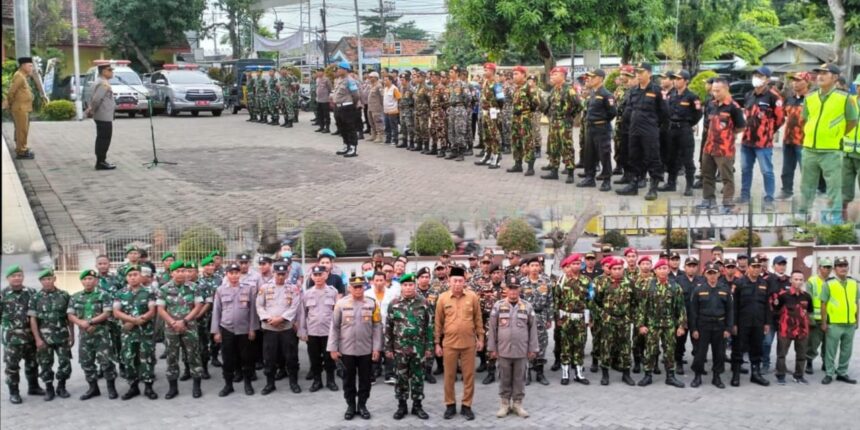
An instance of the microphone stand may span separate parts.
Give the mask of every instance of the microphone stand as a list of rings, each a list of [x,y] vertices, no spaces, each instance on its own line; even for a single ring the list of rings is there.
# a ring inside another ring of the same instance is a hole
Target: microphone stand
[[[145,97],[147,101],[148,113],[150,125],[152,149],[153,153],[153,160],[148,163],[143,163],[142,165],[149,169],[156,168],[159,164],[174,165],[179,165],[176,162],[160,161],[157,156],[156,143],[154,133],[153,114],[152,99],[149,94],[145,94],[136,89],[130,84],[120,77],[119,75],[114,76],[122,83],[129,87],[133,91],[138,94]]]

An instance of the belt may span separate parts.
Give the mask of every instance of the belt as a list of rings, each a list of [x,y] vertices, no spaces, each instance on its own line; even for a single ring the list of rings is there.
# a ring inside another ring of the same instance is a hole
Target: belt
[[[724,317],[713,317],[703,316],[702,319],[704,321],[714,322],[718,321],[722,321],[726,318]]]
[[[523,115],[531,113],[531,111],[525,110],[523,111],[513,110],[513,114],[518,115]]]
[[[588,124],[591,125],[600,125],[605,124],[608,122],[605,120],[602,120],[598,121],[589,121]]]
[[[583,318],[584,317],[584,313],[580,313],[561,311],[560,309],[559,314],[562,317],[568,317],[574,320],[579,320]]]
[[[669,126],[671,128],[681,128],[690,127],[690,125],[688,122],[676,121],[670,121]]]
[[[344,107],[353,105],[353,102],[346,102],[344,103],[339,103],[335,105],[338,107]]]

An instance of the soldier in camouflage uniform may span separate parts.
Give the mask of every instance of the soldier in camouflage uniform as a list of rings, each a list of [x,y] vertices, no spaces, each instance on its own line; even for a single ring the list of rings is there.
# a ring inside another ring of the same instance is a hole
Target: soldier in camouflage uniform
[[[411,151],[415,151],[415,90],[411,82],[412,77],[408,71],[400,75],[400,84],[399,88],[401,96],[398,102],[399,117],[400,125],[401,143],[395,147],[402,148],[406,148]]]
[[[542,91],[538,85],[537,79],[533,74],[528,76],[527,83],[536,94],[539,101],[538,109],[533,112],[531,117],[532,123],[532,146],[535,158],[540,158],[542,145],[541,120],[542,118],[542,112],[546,109],[545,102]]]
[[[467,148],[470,129],[470,116],[472,99],[472,94],[468,84],[465,80],[460,79],[460,70],[458,66],[454,65],[449,72],[448,97],[448,104],[449,108],[448,117],[448,131],[449,153],[445,158],[450,160],[463,161],[463,155]]]
[[[602,328],[602,311],[593,300],[590,308],[591,312],[591,320],[590,329],[592,337],[592,363],[589,370],[593,373],[598,372],[601,354],[602,336],[601,338]],[[607,264],[603,266],[607,268],[603,272],[595,277],[591,280],[594,293],[594,297],[611,282],[609,267],[608,263],[612,262],[614,257],[605,257],[604,260]]]
[[[496,81],[496,64],[487,62],[484,66],[484,81],[481,88],[479,106],[480,124],[484,149],[484,155],[482,159],[475,162],[475,165],[486,165],[491,169],[497,169],[501,160],[501,132],[504,104],[504,92],[502,84]]]
[[[220,284],[220,280],[212,287],[210,278],[210,284],[201,284],[197,264],[192,261],[185,261],[184,268],[186,275],[186,284],[190,284],[194,289],[203,299],[203,304],[200,310],[195,317],[197,324],[200,359],[202,369],[201,378],[209,380],[211,377],[208,371],[210,340],[208,329],[211,321],[211,315],[212,303],[215,290]],[[182,359],[184,366],[183,372],[179,379],[181,381],[186,381],[191,379],[190,367],[186,348],[183,345],[182,352]],[[202,330],[206,328],[207,331]]]
[[[55,374],[53,370],[54,356],[57,357],[58,365],[56,373],[57,380],[63,382],[71,376],[71,347],[74,343],[73,334],[73,327],[66,316],[70,298],[68,293],[55,287],[55,277],[52,269],[45,269],[39,273],[38,278],[43,287],[31,296],[27,311],[30,321],[31,330],[35,340],[37,361],[41,370],[39,376],[46,385],[46,399],[53,398],[53,382]]]
[[[284,122],[283,127],[290,128],[292,127],[292,119],[294,115],[293,111],[295,107],[291,96],[293,76],[289,74],[286,66],[282,66],[280,69],[280,76],[277,83],[278,95],[278,105],[284,117]]]
[[[400,277],[401,296],[390,303],[387,312],[384,336],[386,358],[394,360],[396,379],[395,396],[398,401],[398,408],[394,415],[394,420],[402,419],[407,413],[407,400],[410,395],[410,387],[413,404],[411,413],[422,419],[429,418],[421,406],[424,395],[424,361],[432,357],[434,348],[434,313],[430,304],[422,295],[417,293],[414,274],[408,273]]]
[[[112,298],[115,293],[120,290],[125,282],[120,280],[118,274],[114,274],[110,272],[110,261],[108,255],[99,255],[96,260],[96,264],[98,289]],[[109,331],[110,342],[114,352],[114,357],[117,357],[121,348],[121,325],[110,316],[105,324]],[[99,374],[100,377],[104,376],[105,369],[100,369]],[[124,367],[120,364],[120,373],[124,373]],[[125,265],[120,269],[127,270],[127,266]]]
[[[203,299],[192,285],[185,282],[184,261],[176,260],[170,268],[172,277],[171,281],[161,287],[158,294],[156,303],[160,317],[165,320],[165,335],[167,355],[167,377],[170,388],[165,398],[169,400],[178,395],[178,384],[180,351],[183,346],[187,350],[190,370],[194,381],[192,395],[196,398],[201,396],[200,385],[202,370],[200,359],[198,333],[195,320],[203,305]]]
[[[431,94],[431,90],[426,82],[426,73],[419,70],[417,78],[413,79],[414,93],[414,114],[415,128],[414,132],[416,144],[413,151],[419,151],[423,154],[428,154],[430,151],[430,135],[429,126],[431,111],[430,106]]]
[[[602,372],[601,385],[609,385],[609,367],[621,371],[623,382],[631,386],[635,384],[630,375],[630,326],[632,321],[636,303],[636,295],[631,281],[623,276],[623,260],[614,258],[609,264],[610,268],[610,278],[597,292],[594,300],[601,313],[601,355],[600,359]]]
[[[222,282],[223,278],[217,275],[215,271],[214,258],[207,256],[201,261],[202,273],[197,282],[199,291],[204,298],[204,305],[201,314],[197,319],[200,343],[202,372],[202,379],[209,379],[208,366],[210,359],[214,362],[218,352],[215,347],[217,344],[212,341],[212,336],[210,333],[212,303],[215,292]]]
[[[312,125],[320,125],[319,122],[320,119],[318,115],[317,108],[317,103],[316,94],[317,84],[316,79],[312,73],[309,77],[309,96],[310,94],[309,105],[310,111],[314,113],[314,118],[312,121]],[[317,69],[313,72],[318,72],[324,69]]]
[[[684,333],[686,322],[686,309],[683,291],[678,284],[669,279],[669,268],[667,260],[661,259],[654,266],[655,277],[651,278],[645,285],[641,300],[638,305],[634,325],[635,329],[646,336],[645,359],[645,376],[639,381],[638,386],[646,386],[652,383],[652,370],[656,365],[662,342],[664,367],[667,373],[665,383],[679,388],[684,388],[684,383],[675,378],[674,365],[674,350],[676,343],[676,336],[680,336]]]
[[[290,118],[292,123],[298,123],[299,119],[300,93],[300,83],[299,78],[293,75],[289,75],[290,81],[290,89],[289,96],[291,111],[292,116]]]
[[[528,262],[529,275],[520,278],[521,294],[523,300],[532,304],[536,317],[538,333],[538,341],[540,350],[535,359],[531,361],[527,377],[527,386],[532,380],[531,371],[535,371],[535,380],[542,385],[548,385],[549,381],[544,376],[545,355],[548,344],[548,330],[552,327],[553,306],[553,294],[549,278],[545,275],[538,257],[532,257]]]
[[[496,271],[502,272],[497,266],[490,267],[492,261],[487,255],[481,259],[481,273],[474,276],[470,279],[470,287],[479,297],[485,332],[488,328],[490,313],[495,303],[501,299],[501,287],[499,283],[494,283],[492,274]],[[480,360],[480,364],[476,371],[479,372],[487,371],[487,375],[482,382],[486,385],[495,382],[496,365],[495,360],[489,359],[486,349],[478,353]]]
[[[561,266],[564,271],[564,276],[556,285],[554,292],[554,302],[558,315],[556,330],[559,334],[562,376],[561,385],[568,385],[570,378],[570,365],[574,364],[574,381],[587,385],[590,383],[583,375],[583,359],[587,335],[587,327],[588,323],[586,310],[590,308],[594,292],[590,279],[580,273],[582,258],[581,254],[573,254],[562,261]]]
[[[265,95],[267,110],[271,116],[271,120],[267,123],[270,125],[280,125],[279,119],[280,105],[279,77],[276,76],[274,69],[269,69],[268,74],[269,78],[266,83]]]
[[[432,286],[430,268],[424,267],[418,271],[416,276],[417,282],[416,289],[419,295],[425,299],[430,307],[431,317],[435,312],[436,301],[441,293],[439,289]],[[434,357],[424,358],[424,380],[428,383],[435,384],[436,380],[433,374],[433,367]]]
[[[255,98],[255,103],[258,109],[258,123],[268,123],[268,115],[272,113],[268,110],[268,95],[267,91],[268,85],[261,69],[257,74],[255,81],[255,88],[254,92]]]
[[[515,89],[512,102],[513,112],[513,117],[511,125],[511,133],[513,156],[515,163],[512,168],[507,169],[508,173],[523,172],[523,160],[529,165],[525,177],[534,175],[533,125],[532,116],[533,112],[539,108],[540,101],[537,91],[526,82],[526,69],[522,66],[515,66],[514,71],[514,81]]]
[[[558,179],[559,161],[563,161],[565,170],[568,176],[565,182],[569,184],[574,182],[574,176],[573,172],[575,167],[572,132],[574,119],[579,113],[582,106],[575,87],[565,82],[565,77],[568,69],[557,67],[551,71],[550,80],[552,87],[548,100],[547,115],[550,123],[548,132],[547,147],[547,153],[550,163],[541,170],[549,170],[548,174],[540,176],[544,179]]]
[[[430,133],[433,140],[432,146],[429,155],[436,155],[439,157],[444,157],[448,147],[447,124],[446,115],[448,104],[448,93],[439,71],[432,71],[431,75],[432,91],[430,105],[431,109],[430,126]]]
[[[130,244],[125,247],[126,260],[117,270],[114,282],[116,284],[115,291],[125,286],[125,271],[131,267],[140,267],[140,248],[134,244]]]
[[[116,373],[115,366],[116,356],[112,347],[111,332],[110,326],[116,326],[112,318],[113,300],[114,294],[106,292],[96,288],[97,274],[95,270],[85,270],[80,273],[79,278],[83,286],[83,290],[73,295],[69,302],[67,312],[69,321],[79,327],[79,361],[90,389],[81,397],[82,401],[99,395],[97,364],[106,380],[110,399],[114,400],[117,396],[115,385]],[[139,269],[135,267],[129,267],[125,269],[126,276],[139,277]],[[50,396],[52,390],[49,386],[48,392]]]
[[[10,285],[0,291],[0,326],[2,330],[3,357],[6,377],[6,383],[9,387],[10,397],[10,402],[14,404],[21,404],[22,400],[19,393],[19,370],[20,360],[24,360],[25,373],[29,388],[28,395],[42,395],[47,394],[38,386],[38,367],[36,359],[36,349],[34,339],[28,319],[28,309],[31,297],[35,294],[34,290],[23,285],[24,275],[22,268],[17,264],[9,267],[5,272],[5,277]]]
[[[651,268],[652,263],[649,256],[641,256],[638,261],[638,271],[634,274],[630,274],[637,302],[641,302],[644,292],[647,288],[653,275]],[[633,334],[633,344],[632,351],[634,364],[632,371],[635,374],[640,374],[641,368],[645,353],[646,336],[640,334],[637,329]],[[657,368],[655,373],[660,374],[659,368]]]
[[[245,73],[245,99],[249,114],[249,119],[246,121],[253,122],[258,121],[259,110],[256,101],[256,97],[255,93],[256,89],[256,78],[253,72],[246,70]]]
[[[511,126],[513,114],[513,106],[512,104],[515,87],[512,78],[512,72],[508,71],[503,74],[500,74],[500,83],[502,84],[504,93],[504,105],[502,110],[501,125],[501,138],[502,154],[511,154]]]
[[[615,119],[615,124],[613,138],[613,156],[616,167],[612,175],[622,174],[624,170],[623,168],[627,163],[626,157],[622,157],[621,146],[622,138],[621,127],[624,108],[625,96],[628,90],[627,83],[628,77],[628,73],[633,74],[632,67],[629,71],[626,66],[622,66],[620,73],[615,83],[616,88],[613,94],[615,98],[617,106],[617,115]]]
[[[158,395],[153,391],[152,386],[154,379],[155,355],[155,343],[152,336],[154,326],[152,321],[156,316],[156,294],[141,283],[139,272],[132,270],[127,273],[127,286],[121,290],[114,296],[113,305],[113,313],[115,318],[122,323],[122,349],[120,358],[126,369],[125,379],[129,382],[129,391],[123,394],[122,399],[127,400],[140,394],[138,383],[142,380],[145,386],[144,396],[152,400],[158,399]]]

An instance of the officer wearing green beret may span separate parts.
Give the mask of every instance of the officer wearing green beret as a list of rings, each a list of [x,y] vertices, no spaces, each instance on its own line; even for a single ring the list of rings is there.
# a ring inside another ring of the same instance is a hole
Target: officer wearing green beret
[[[27,314],[30,318],[30,328],[35,340],[37,361],[41,370],[40,377],[46,384],[46,399],[53,398],[53,382],[55,375],[59,384],[64,386],[64,382],[71,376],[71,347],[74,343],[73,332],[73,326],[66,316],[70,297],[68,293],[56,287],[54,272],[49,268],[39,272],[38,277],[43,288],[31,296]],[[56,376],[53,370],[54,356],[58,361]]]
[[[95,287],[98,282],[97,273],[93,270],[85,270],[80,273],[79,278],[84,290],[76,293],[70,299],[67,311],[69,321],[79,327],[79,361],[90,389],[81,397],[82,401],[99,395],[97,364],[101,369],[106,380],[110,399],[116,398],[115,379],[117,375],[114,364],[116,356],[112,347],[110,326],[116,326],[111,319],[113,300],[113,296]],[[129,267],[125,272],[139,275],[139,269],[135,267]],[[49,385],[46,400],[53,396]],[[64,397],[58,389],[58,395]]]
[[[125,286],[125,271],[132,266],[140,267],[140,260],[141,250],[136,244],[130,244],[125,247],[126,257],[126,261],[117,271],[117,280],[118,288],[121,288]]]
[[[127,281],[126,287],[119,291],[114,298],[112,306],[114,316],[123,324],[121,360],[126,368],[125,377],[129,384],[129,391],[123,394],[122,399],[127,400],[140,394],[138,385],[140,380],[145,384],[144,396],[152,400],[157,399],[157,395],[152,388],[154,377],[155,355],[155,343],[153,339],[153,333],[154,325],[152,321],[156,315],[156,294],[141,283],[140,273],[132,269],[126,275]]]
[[[0,292],[0,327],[2,327],[2,343],[4,351],[3,356],[6,378],[10,394],[10,402],[14,404],[20,404],[22,400],[19,393],[19,361],[24,360],[25,374],[28,380],[28,395],[44,395],[45,393],[39,386],[37,381],[38,371],[35,343],[28,321],[28,309],[31,297],[35,294],[35,290],[24,286],[24,274],[20,265],[11,265],[4,274],[9,285]]]

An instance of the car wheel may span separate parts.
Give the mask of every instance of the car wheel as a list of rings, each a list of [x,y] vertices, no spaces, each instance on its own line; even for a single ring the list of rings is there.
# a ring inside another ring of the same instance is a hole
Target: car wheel
[[[216,117],[220,117],[222,113],[222,110],[214,110],[213,112],[212,110],[212,115]]]
[[[175,108],[171,100],[167,99],[165,105],[166,103],[166,107],[165,109],[166,113],[170,116],[177,116],[179,113]]]
[[[193,111],[192,110],[191,115],[195,117],[199,116],[199,111]]]
[[[129,117],[130,118],[135,118],[136,114],[136,112],[130,112],[128,113]]]

